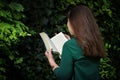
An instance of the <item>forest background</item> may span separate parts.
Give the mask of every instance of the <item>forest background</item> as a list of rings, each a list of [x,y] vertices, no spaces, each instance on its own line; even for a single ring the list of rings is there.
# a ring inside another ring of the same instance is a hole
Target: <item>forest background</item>
[[[120,40],[120,4],[119,0],[67,0],[0,0],[0,80],[56,80],[55,76],[54,76],[52,71],[44,54],[45,48],[43,47],[44,45],[39,35],[39,33],[44,31],[49,34],[50,37],[54,35],[54,33],[62,31],[63,32],[69,35],[68,31],[66,23],[67,23],[67,19],[66,14],[70,8],[71,9],[74,6],[82,4],[87,5],[92,11],[96,19],[103,37],[105,44],[106,52],[108,56],[105,58],[101,59],[100,70],[101,80],[120,80],[120,46],[119,48]],[[57,61],[59,64],[59,58],[55,55]]]

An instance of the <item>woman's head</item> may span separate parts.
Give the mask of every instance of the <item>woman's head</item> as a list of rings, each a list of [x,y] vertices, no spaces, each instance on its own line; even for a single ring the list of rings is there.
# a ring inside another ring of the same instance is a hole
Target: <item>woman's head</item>
[[[73,31],[71,23],[70,24],[69,18],[67,23],[68,29],[71,35],[75,34],[74,33],[74,31]]]
[[[68,14],[68,28],[71,34],[73,34],[76,38],[78,42],[82,48],[84,52],[85,55],[87,56],[100,57],[104,57],[105,55],[105,53],[102,39],[100,34],[99,29],[94,18],[92,13],[90,9],[87,7],[83,5],[79,5],[81,6],[78,6],[72,9]]]

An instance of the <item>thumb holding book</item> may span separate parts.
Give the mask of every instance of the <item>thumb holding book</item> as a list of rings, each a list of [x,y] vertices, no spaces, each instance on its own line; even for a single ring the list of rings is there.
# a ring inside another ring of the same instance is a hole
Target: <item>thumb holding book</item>
[[[53,50],[50,50],[45,52],[45,56],[49,59],[53,58],[52,51]]]
[[[68,40],[71,39],[69,35],[65,34],[64,35]]]

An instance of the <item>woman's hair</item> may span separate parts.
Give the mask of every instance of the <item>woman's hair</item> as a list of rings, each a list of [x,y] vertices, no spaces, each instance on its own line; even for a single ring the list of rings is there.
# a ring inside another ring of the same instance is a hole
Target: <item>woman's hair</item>
[[[74,33],[74,35],[76,38],[79,44],[83,50],[85,56],[90,57],[104,57],[106,56],[105,51],[104,45],[99,29],[95,19],[94,18],[93,14],[92,13],[89,8],[83,5],[80,5],[76,7],[71,10],[68,14],[68,19],[70,23]]]

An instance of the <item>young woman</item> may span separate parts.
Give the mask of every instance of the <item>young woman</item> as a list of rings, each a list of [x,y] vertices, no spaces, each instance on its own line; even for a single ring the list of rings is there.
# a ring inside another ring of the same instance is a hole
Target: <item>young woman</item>
[[[106,56],[104,47],[103,42],[99,29],[93,16],[91,10],[90,12],[89,8],[83,5],[81,5],[74,8],[69,12],[68,17],[68,24],[67,22],[68,29],[71,35],[75,36],[69,40],[64,44],[61,59],[60,66],[57,65],[53,58],[51,51],[46,51],[45,54],[48,59],[49,62],[51,67],[54,72],[54,73],[59,80],[98,80],[100,79],[99,72],[100,58],[104,57]]]

